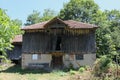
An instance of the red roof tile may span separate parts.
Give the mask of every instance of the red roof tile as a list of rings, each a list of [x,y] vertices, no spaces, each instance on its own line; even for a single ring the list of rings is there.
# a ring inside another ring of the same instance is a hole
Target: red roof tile
[[[60,19],[55,17],[55,18],[52,19],[52,20],[39,23],[28,26],[27,26],[21,29],[25,30],[38,29],[44,29],[45,26],[48,25],[53,22],[57,20],[68,26],[70,28],[75,28],[82,29],[93,28],[97,28],[97,26],[92,24],[85,23],[77,21],[72,20],[68,20],[64,21]]]
[[[16,35],[14,39],[11,41],[14,43],[18,43],[22,42],[22,35]]]
[[[23,30],[34,29],[40,29],[44,28],[44,25],[49,21],[44,21],[46,22],[43,22],[31,25],[27,26],[26,25],[23,29],[22,27]]]
[[[68,20],[63,22],[67,23],[65,24],[69,24],[67,25],[71,28],[93,28],[98,27],[92,24],[85,23],[72,20]]]

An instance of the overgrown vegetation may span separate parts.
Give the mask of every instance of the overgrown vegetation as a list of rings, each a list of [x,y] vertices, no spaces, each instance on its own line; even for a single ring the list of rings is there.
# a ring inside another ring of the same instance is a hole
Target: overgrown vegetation
[[[114,63],[115,62],[110,60],[112,59],[108,58],[106,57],[108,56],[102,56],[101,58],[97,59],[94,66],[93,71],[94,76],[105,79],[105,78],[110,79],[110,78],[114,79],[116,79],[120,78],[120,66],[119,65]],[[109,78],[107,78],[108,76]]]
[[[68,71],[60,70],[53,70],[52,72],[48,72],[43,70],[29,70],[25,69],[27,70],[22,70],[20,65],[9,64],[8,66],[4,67],[4,69],[0,70],[0,80],[7,80],[5,79],[14,80],[18,79],[21,80],[79,80],[84,78],[85,79],[89,79],[91,75],[91,74],[90,72],[85,70],[85,71],[81,73],[77,70],[72,70],[72,69]]]
[[[108,60],[108,62],[105,62],[102,60],[105,60],[106,59],[105,57],[101,59],[96,62],[94,69],[90,68],[92,67],[86,66],[82,66],[78,69],[77,70],[73,69],[67,70],[69,71],[63,70],[54,70],[51,72],[50,72],[43,70],[27,70],[29,69],[22,70],[20,65],[16,65],[12,64],[4,65],[5,66],[1,69],[0,70],[0,80],[4,80],[8,79],[11,80],[15,80],[19,78],[19,80],[24,80],[22,79],[27,80],[85,80],[83,79],[88,80],[101,80],[99,79],[104,80],[117,80],[117,79],[119,80],[120,78],[120,67],[119,65],[118,70],[116,66],[117,65],[111,64],[110,65]],[[103,65],[104,65],[106,66],[103,66],[108,68],[104,68],[100,69],[101,65]],[[101,61],[103,61],[105,63],[101,64],[101,63]],[[106,65],[105,64],[108,63],[107,67]],[[105,69],[107,70],[104,70]],[[117,71],[119,72],[116,72]],[[4,78],[5,77],[7,78]]]
[[[16,35],[21,33],[20,26],[19,26],[12,20],[8,17],[5,11],[0,8],[0,60],[1,58],[3,62],[7,61],[7,57],[6,50],[9,50],[13,48],[11,47],[13,47],[11,43],[12,43],[12,40],[15,36]]]

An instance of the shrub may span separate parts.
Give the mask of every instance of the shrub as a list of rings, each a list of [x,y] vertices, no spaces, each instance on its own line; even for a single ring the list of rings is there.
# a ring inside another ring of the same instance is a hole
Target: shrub
[[[70,72],[71,75],[75,75],[76,71],[75,71],[71,69]]]
[[[80,73],[82,73],[86,70],[85,69],[84,67],[80,67],[79,70]]]
[[[90,71],[91,69],[91,67],[87,65],[83,66],[85,68],[85,70]]]
[[[107,73],[110,67],[110,64],[112,64],[112,60],[106,56],[102,56],[102,57],[96,60],[94,67],[94,73],[95,75],[99,75],[99,76],[103,74],[101,73]]]

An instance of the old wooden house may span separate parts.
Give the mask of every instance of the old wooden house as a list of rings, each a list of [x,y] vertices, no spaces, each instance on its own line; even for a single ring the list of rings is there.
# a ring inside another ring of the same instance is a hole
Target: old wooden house
[[[12,50],[7,50],[8,59],[9,59],[14,62],[17,63],[21,61],[21,57],[22,49],[22,35],[16,35],[14,39],[12,41],[12,45],[14,46]]]
[[[22,67],[23,69],[28,68],[44,68],[48,67],[52,68],[59,67],[69,67],[71,64],[74,68],[78,68],[79,66],[88,65],[92,66],[96,58],[96,50],[95,35],[95,31],[97,28],[97,26],[90,24],[80,22],[71,20],[68,20],[64,21],[58,18],[55,18],[49,21],[39,23],[24,27],[22,30],[26,31],[25,32],[23,36],[22,53]]]

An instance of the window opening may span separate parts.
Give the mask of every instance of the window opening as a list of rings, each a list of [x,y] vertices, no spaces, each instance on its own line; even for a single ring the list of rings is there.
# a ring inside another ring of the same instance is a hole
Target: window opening
[[[61,50],[61,41],[62,41],[60,36],[57,37],[56,46],[56,50]]]

